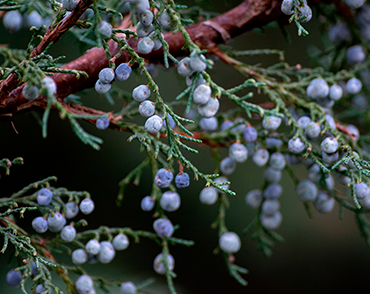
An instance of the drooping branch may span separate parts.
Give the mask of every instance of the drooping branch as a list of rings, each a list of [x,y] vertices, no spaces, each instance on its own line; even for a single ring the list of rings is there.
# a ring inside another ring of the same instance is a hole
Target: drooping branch
[[[188,27],[187,30],[192,40],[203,49],[210,49],[224,42],[225,34],[232,38],[256,27],[262,26],[281,17],[280,1],[274,0],[246,0],[238,6],[231,10],[206,22],[193,25]],[[63,66],[64,69],[72,69],[84,71],[89,75],[89,78],[82,77],[78,80],[75,75],[71,74],[57,73],[53,77],[58,87],[57,98],[61,99],[71,94],[93,86],[97,79],[99,71],[103,68],[108,66],[108,61],[102,48],[92,48],[79,58]],[[23,85],[13,90],[8,96],[6,100],[0,106],[0,113],[5,114],[14,114],[29,107],[33,107],[41,104],[35,101],[30,102],[25,99],[22,94]],[[165,34],[165,40],[169,43],[170,53],[174,56],[179,56],[184,55],[183,46],[185,43],[180,31],[175,34],[171,33]],[[163,50],[161,49],[143,56],[151,62],[156,63],[163,61]],[[121,56],[114,61],[118,64],[129,61],[131,57],[126,51]],[[112,41],[108,43],[112,57],[117,53],[119,49],[116,43]],[[137,42],[133,38],[129,38],[129,45],[136,50]]]

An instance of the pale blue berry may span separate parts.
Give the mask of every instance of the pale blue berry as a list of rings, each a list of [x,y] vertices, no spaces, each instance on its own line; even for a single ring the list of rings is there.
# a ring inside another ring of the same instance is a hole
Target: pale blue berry
[[[236,166],[236,162],[232,159],[229,157],[225,157],[220,163],[220,170],[223,174],[228,175],[232,174],[235,170]]]
[[[119,81],[123,81],[127,80],[130,76],[132,71],[131,67],[124,63],[122,63],[116,68],[115,73],[115,78]]]
[[[270,183],[266,188],[263,193],[263,196],[267,199],[276,199],[280,197],[283,191],[281,185],[274,183]]]
[[[262,192],[261,190],[257,189],[256,189],[248,192],[245,197],[245,203],[250,207],[253,209],[254,209],[258,208],[261,204],[263,199]]]
[[[199,198],[200,198],[200,201],[202,204],[211,205],[215,203],[217,201],[218,195],[217,189],[213,187],[206,187],[201,190]]]
[[[132,2],[135,2],[135,11],[138,15],[139,14],[149,9],[150,9],[150,5],[148,0],[136,0]]]
[[[106,264],[111,262],[115,256],[116,253],[112,244],[108,241],[104,241],[100,242],[100,250],[98,254],[98,259],[100,263]]]
[[[329,93],[329,87],[327,83],[324,79],[320,78],[314,78],[310,83],[307,89],[307,96],[313,99],[322,99],[326,97]]]
[[[149,37],[144,37],[138,42],[137,47],[138,52],[144,54],[149,54],[153,49],[154,45],[154,41]]]
[[[110,123],[109,118],[105,116],[102,117],[97,119],[96,121],[96,125],[97,129],[103,130],[107,128],[108,128],[108,127]]]
[[[334,207],[335,202],[334,198],[330,197],[328,193],[326,192],[319,192],[316,199],[314,202],[314,206],[317,210],[318,212],[323,213],[327,213],[332,211]]]
[[[274,131],[275,130],[280,126],[281,122],[281,118],[276,116],[265,116],[263,119],[262,124],[263,128],[270,131]]]
[[[52,232],[58,232],[62,230],[66,223],[66,220],[64,216],[58,212],[53,213],[55,214],[49,214],[47,221],[48,223],[48,229]]]
[[[159,274],[163,275],[166,273],[166,269],[165,265],[163,261],[164,257],[162,253],[159,253],[154,260],[153,266],[155,271]],[[169,270],[171,271],[173,270],[175,265],[175,261],[172,255],[168,254],[167,257],[167,262]]]
[[[207,64],[202,60],[205,59],[204,55],[197,56],[197,55],[195,56],[191,56],[190,59],[190,65],[193,71],[194,70],[196,72],[201,72],[207,69]]]
[[[360,137],[360,133],[358,128],[356,126],[352,125],[347,125],[347,130],[349,131],[349,135],[352,140],[356,142]]]
[[[286,162],[285,158],[283,154],[279,152],[274,152],[270,157],[269,163],[271,167],[275,168],[276,169],[281,170],[285,168]]]
[[[217,118],[213,117],[209,117],[211,118],[202,118],[199,123],[199,125],[204,131],[208,131],[209,132],[217,130],[218,126],[218,123]]]
[[[281,224],[282,220],[282,215],[280,211],[276,211],[275,213],[271,215],[263,213],[260,214],[260,219],[262,226],[266,229],[271,230],[275,230],[279,228]]]
[[[221,124],[220,129],[221,131],[227,129],[231,128],[234,124],[233,122],[229,120],[226,120]]]
[[[137,292],[137,290],[135,284],[132,282],[125,282],[121,284],[120,289],[121,293],[124,294],[136,294]]]
[[[66,202],[66,218],[69,219],[73,218],[78,214],[79,210],[78,205],[76,203],[72,202],[68,202],[67,204]]]
[[[42,79],[42,84],[46,89],[49,95],[55,95],[57,91],[57,86],[54,80],[50,77],[46,77]]]
[[[145,26],[143,23],[139,22],[136,27],[136,32],[139,38],[143,38],[148,36],[149,35],[153,32],[155,31],[155,26],[151,24],[149,26]]]
[[[356,78],[351,78],[347,83],[345,88],[347,93],[350,94],[356,94],[360,92],[362,88],[362,84],[360,80]]]
[[[338,161],[339,156],[338,152],[333,152],[335,153],[328,154],[324,152],[322,152],[322,157],[323,161],[327,164],[333,164]]]
[[[112,82],[115,76],[115,73],[113,69],[111,68],[104,68],[99,72],[99,76],[98,76],[101,82],[105,84],[108,84]]]
[[[153,115],[154,115],[155,111],[155,106],[153,102],[148,100],[144,100],[146,101],[141,102],[139,106],[139,113],[144,117],[149,117]]]
[[[90,239],[86,244],[85,248],[86,252],[93,255],[97,255],[99,253],[100,249],[100,245],[99,241],[95,239]]]
[[[160,201],[160,206],[161,206],[163,210],[171,212],[175,211],[180,207],[181,201],[179,194],[175,192],[169,191],[163,193],[161,198]]]
[[[53,193],[49,190],[51,189],[44,188],[40,190],[39,191],[37,197],[37,201],[39,205],[47,205],[52,201]]]
[[[201,84],[196,88],[195,89],[193,93],[193,101],[198,104],[206,104],[209,100],[211,97],[212,91],[210,86],[205,84]]]
[[[176,175],[175,179],[175,183],[177,188],[182,189],[188,187],[190,183],[190,178],[188,174],[186,173],[180,173]]]
[[[10,11],[6,13],[5,14],[3,17],[3,23],[5,28],[11,33],[13,33],[19,30],[21,30],[20,29],[22,25],[22,16],[20,12],[15,10],[14,11]]]
[[[48,227],[48,223],[46,219],[42,217],[36,217],[32,222],[32,226],[36,232],[41,233],[43,233],[47,231]]]
[[[163,121],[162,118],[157,115],[153,115],[147,119],[144,126],[147,132],[152,133],[158,133],[161,129],[163,125]]]
[[[141,202],[141,209],[144,211],[150,211],[154,208],[155,202],[152,198],[153,197],[147,196],[143,198]]]
[[[302,129],[306,129],[306,128],[311,121],[310,117],[306,116],[304,116],[300,117],[297,121],[297,122],[300,128],[301,127]]]
[[[237,117],[233,122],[233,123],[235,126],[230,131],[231,133],[236,134],[243,133],[246,128],[246,120],[243,118],[241,117]]]
[[[93,200],[90,199],[90,198],[86,198],[82,200],[79,207],[82,213],[86,215],[91,214],[95,207]]]
[[[234,232],[227,232],[223,234],[222,234],[220,238],[219,239],[219,245],[222,251],[223,251],[230,254],[235,253],[239,251],[241,247],[241,242],[239,236]]]
[[[173,179],[173,174],[170,170],[163,168],[162,168],[158,170],[155,176],[154,181],[155,185],[159,187],[160,188],[167,188],[171,183]]]
[[[186,57],[181,60],[180,61],[178,64],[177,70],[180,75],[184,77],[190,76],[193,72],[193,71],[190,65],[190,58],[188,57]]]
[[[247,127],[246,127],[243,132],[243,136],[246,142],[249,143],[253,143],[257,140],[258,134],[257,130],[253,127],[249,127],[251,126]]]
[[[171,16],[166,12],[168,11],[163,11],[159,17],[158,16],[157,20],[163,30],[167,31],[171,30],[172,22]]]
[[[76,236],[76,230],[73,226],[69,225],[67,226],[65,226],[61,231],[61,239],[66,242],[72,242]]]
[[[283,0],[282,4],[281,5],[281,10],[284,14],[288,15],[292,15],[294,13],[293,6],[293,0]]]
[[[41,284],[37,285],[37,286],[35,290],[36,294],[41,294],[46,291],[45,287]]]
[[[173,129],[176,125],[176,124],[172,116],[168,113],[167,112],[168,121],[169,119],[170,127]],[[166,125],[166,121],[167,120],[163,119],[163,128],[166,129],[167,123]],[[163,114],[159,114],[160,117],[163,117]]]
[[[307,202],[314,201],[316,198],[318,193],[317,188],[315,184],[308,180],[304,180],[300,182],[299,182],[296,187],[296,191],[299,197],[303,202]]]
[[[112,27],[108,22],[104,21],[103,21],[99,24],[98,29],[99,34],[101,34],[103,38],[107,39],[111,38],[113,31],[112,32]]]
[[[98,94],[104,94],[108,92],[111,88],[111,84],[109,84],[103,83],[99,78],[95,84],[95,89]]]
[[[139,102],[141,102],[149,98],[151,92],[148,86],[146,85],[140,85],[133,89],[132,95],[133,99]]]
[[[259,166],[265,166],[269,159],[269,153],[266,149],[260,148],[253,154],[252,159],[255,164]]]
[[[76,281],[75,285],[76,289],[79,294],[88,294],[92,292],[90,292],[93,288],[93,280],[87,275],[81,275]]]
[[[356,183],[355,186],[356,195],[358,199],[364,199],[370,194],[370,190],[369,186],[368,186],[363,182],[359,182],[361,183]]]
[[[280,182],[282,175],[282,174],[281,170],[278,170],[271,167],[267,167],[264,171],[263,175],[265,179],[269,182],[273,183],[277,183]]]
[[[321,150],[326,153],[333,153],[337,151],[339,146],[337,141],[336,138],[327,137],[322,141],[320,147],[321,145]]]
[[[23,278],[22,273],[20,271],[16,271],[13,269],[12,269],[7,273],[6,277],[6,281],[9,286],[15,287],[20,285],[21,281]]]
[[[243,144],[237,143],[233,143],[229,148],[229,157],[235,161],[235,162],[240,163],[244,162],[247,160],[248,154],[247,148]]]
[[[305,130],[305,134],[309,139],[313,139],[317,138],[320,134],[321,128],[320,129],[320,124],[315,122],[310,122],[312,123],[309,123]]]
[[[298,18],[300,18],[304,16],[306,16],[307,17],[300,22],[305,23],[311,20],[312,16],[312,11],[310,7],[305,3],[303,7],[300,7],[301,11],[302,12],[298,14]]]
[[[329,89],[329,98],[333,100],[337,101],[341,98],[343,94],[343,90],[341,86],[337,85],[332,85]]]
[[[83,249],[77,249],[72,252],[72,262],[77,265],[80,265],[86,263],[88,259],[88,256],[85,250]]]
[[[129,240],[126,234],[120,233],[114,237],[112,243],[113,246],[115,250],[119,251],[124,250],[129,246]]]
[[[161,218],[158,219],[153,222],[153,227],[158,236],[162,238],[167,238],[171,237],[174,232],[174,228],[170,220]]]
[[[152,24],[153,20],[153,14],[150,10],[146,10],[142,12],[139,15],[140,22],[145,26],[150,26]]]
[[[208,118],[216,115],[217,112],[219,108],[219,100],[216,98],[211,97],[208,101],[207,103],[198,105],[198,113],[203,117]]]
[[[37,86],[31,85],[29,83],[23,87],[22,92],[23,95],[27,100],[31,101],[37,98],[38,97],[39,89]]]
[[[278,200],[274,199],[268,199],[264,201],[261,208],[261,212],[266,215],[273,215],[277,212],[279,211],[280,207],[280,203]]]
[[[290,152],[297,154],[302,153],[305,149],[305,145],[302,141],[301,138],[298,137],[294,139],[293,138],[289,140],[288,144],[288,148]]]

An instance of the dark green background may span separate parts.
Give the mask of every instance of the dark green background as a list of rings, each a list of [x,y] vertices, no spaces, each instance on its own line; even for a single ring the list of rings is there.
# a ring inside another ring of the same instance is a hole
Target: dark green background
[[[284,193],[281,198],[283,222],[278,232],[284,236],[285,242],[276,246],[272,257],[267,259],[254,249],[256,245],[248,236],[242,236],[242,249],[236,255],[236,261],[251,271],[246,277],[250,285],[246,287],[239,286],[228,274],[222,258],[211,253],[218,243],[217,232],[209,227],[217,215],[217,206],[204,206],[199,203],[198,195],[205,182],[192,182],[191,187],[180,192],[182,204],[178,211],[168,214],[174,224],[180,224],[180,229],[174,233],[176,237],[194,240],[195,246],[188,248],[181,246],[170,247],[176,261],[175,271],[178,275],[175,282],[179,293],[345,293],[362,292],[368,290],[370,253],[356,226],[353,215],[347,211],[343,220],[339,220],[338,209],[327,215],[321,215],[315,212],[313,221],[309,219],[296,195],[288,174],[284,174],[283,184]],[[60,119],[54,112],[49,122],[48,139],[42,139],[40,127],[31,115],[13,117],[13,122],[19,134],[15,133],[9,122],[0,124],[0,158],[13,158],[21,155],[25,161],[25,166],[14,166],[9,177],[2,176],[0,180],[0,195],[6,197],[31,182],[53,175],[58,177],[57,187],[66,187],[71,190],[86,190],[90,192],[96,204],[95,212],[85,218],[89,221],[88,229],[95,228],[100,225],[130,227],[137,229],[152,230],[153,214],[141,212],[140,200],[150,192],[151,178],[149,171],[144,176],[139,187],[129,186],[122,208],[115,207],[119,181],[146,156],[139,152],[138,141],[127,142],[128,135],[110,130],[100,131],[85,122],[80,123],[86,130],[102,138],[105,142],[99,152],[81,143],[72,132],[68,122]],[[153,287],[147,289],[147,293],[167,293],[164,278],[155,274],[152,268],[153,259],[160,251],[160,247],[148,240],[143,239],[139,244],[131,244],[126,251],[118,252],[114,262],[108,265],[97,264],[86,267],[92,275],[103,274],[105,278],[129,280],[140,282],[150,277],[157,277]],[[233,41],[232,45],[240,49],[276,48],[285,50],[288,63],[310,65],[306,53],[308,44],[321,45],[316,18],[306,26],[310,32],[309,37],[297,37],[295,25],[291,25],[288,29],[293,40],[291,45],[287,44],[279,30],[274,28],[267,29],[264,34],[246,33]],[[230,178],[232,182],[231,187],[238,195],[230,200],[231,204],[226,217],[228,229],[240,233],[256,213],[244,205],[244,194],[262,184],[262,168],[256,167],[249,159],[246,164],[241,164]],[[177,76],[174,69],[161,69],[157,79],[164,99],[170,101],[185,88],[183,79]],[[217,61],[214,70],[210,71],[214,80],[226,88],[235,86],[243,81],[243,76]],[[6,272],[17,264],[14,259],[8,267],[11,249],[0,258],[0,293],[20,293],[19,288],[11,288],[4,284]],[[186,154],[194,161],[201,171],[212,173],[215,168],[209,148],[199,148],[199,155]],[[21,47],[27,43],[29,36],[25,30],[10,36],[0,25],[0,43],[7,43],[14,47]],[[63,36],[54,53],[66,55],[69,61],[79,56],[73,40]],[[83,99],[84,104],[109,111],[113,108],[92,90]],[[144,80],[134,73],[127,82],[121,84],[128,92]],[[271,58],[248,58],[249,63],[271,62]],[[232,7],[232,3],[225,4],[220,1],[219,6],[211,9],[219,11]],[[29,228],[33,215],[27,212],[23,225]],[[221,103],[224,110],[232,105],[222,98]],[[113,110],[122,108],[123,101],[117,100]],[[307,171],[298,168],[296,173],[305,178]],[[62,259],[67,264],[71,264],[70,257]],[[254,102],[263,98],[256,96]],[[109,293],[117,293],[116,288]]]

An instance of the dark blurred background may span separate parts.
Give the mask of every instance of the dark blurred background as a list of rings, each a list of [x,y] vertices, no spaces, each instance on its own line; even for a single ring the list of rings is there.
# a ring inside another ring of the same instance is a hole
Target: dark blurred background
[[[176,262],[175,271],[178,276],[174,281],[179,293],[281,293],[345,293],[364,292],[368,289],[370,252],[359,232],[352,213],[346,211],[343,220],[339,220],[338,208],[327,216],[314,212],[314,218],[310,220],[294,191],[292,182],[286,173],[283,181],[284,193],[281,198],[283,222],[278,232],[285,237],[285,242],[276,245],[272,257],[266,259],[256,249],[256,243],[247,236],[242,236],[241,231],[254,217],[256,212],[245,206],[244,197],[249,190],[257,188],[262,184],[262,168],[257,168],[249,159],[245,164],[239,165],[235,173],[229,177],[232,182],[231,188],[238,193],[232,200],[226,216],[228,229],[240,233],[243,248],[236,255],[236,263],[249,269],[250,273],[245,277],[250,284],[246,287],[240,286],[228,273],[222,257],[211,253],[218,243],[217,232],[209,227],[217,215],[217,207],[200,205],[198,195],[205,182],[192,182],[190,187],[180,192],[182,204],[179,210],[168,214],[174,224],[180,224],[180,229],[174,233],[176,237],[194,240],[196,245],[189,248],[178,245],[170,248]],[[14,117],[13,122],[19,134],[16,134],[9,122],[0,124],[1,141],[0,158],[24,157],[25,165],[12,167],[10,176],[4,177],[1,170],[0,195],[5,198],[30,183],[52,175],[59,177],[55,187],[66,187],[71,190],[88,190],[97,204],[94,213],[86,217],[89,223],[87,229],[96,228],[101,225],[129,227],[136,229],[152,230],[153,213],[140,211],[140,200],[150,193],[151,175],[147,170],[139,187],[129,185],[122,207],[116,207],[115,202],[118,190],[118,182],[145,158],[145,153],[140,153],[138,141],[127,142],[128,134],[111,130],[99,131],[92,125],[81,121],[82,126],[89,132],[102,138],[104,142],[100,151],[96,151],[80,142],[71,129],[68,121],[61,120],[54,111],[49,121],[47,140],[41,137],[41,128],[31,114]],[[126,251],[118,252],[113,262],[108,265],[95,264],[86,266],[86,270],[93,275],[103,274],[105,278],[129,280],[138,283],[150,277],[156,277],[155,284],[147,289],[146,293],[168,293],[164,277],[157,275],[152,268],[154,258],[161,250],[154,242],[143,239],[137,245],[132,243]],[[292,64],[299,63],[310,67],[306,52],[309,43],[321,47],[320,34],[316,18],[306,25],[311,34],[306,37],[297,37],[295,25],[287,27],[293,42],[288,45],[278,28],[266,28],[264,32],[249,32],[233,40],[231,45],[239,49],[275,48],[285,50],[287,62]],[[164,98],[171,100],[185,88],[184,80],[178,76],[173,68],[168,70],[161,68],[157,80]],[[232,87],[242,82],[245,78],[221,62],[216,62],[214,69],[210,72],[214,80],[226,88]],[[19,288],[11,288],[5,284],[5,275],[9,269],[16,266],[16,261],[9,258],[13,252],[10,246],[6,254],[0,256],[0,293],[20,293]],[[114,107],[92,90],[81,99],[86,105],[108,111],[118,111],[123,105],[123,101],[116,99]],[[215,168],[209,148],[199,148],[199,155],[185,153],[204,173],[212,173]],[[8,43],[12,47],[22,48],[29,41],[29,35],[25,29],[15,34],[10,34],[0,25],[0,43]],[[66,61],[72,60],[80,54],[72,39],[65,36],[55,47],[53,53],[66,55]],[[141,82],[146,81],[134,73],[127,82],[121,84],[125,90],[130,91]],[[218,2],[210,9],[220,12],[236,5],[239,1]],[[277,62],[277,58],[272,57],[247,59],[251,64]],[[29,229],[33,213],[26,213],[23,225]],[[308,174],[303,168],[294,168],[298,175],[303,178]],[[233,105],[223,99],[221,103],[223,111]],[[70,257],[60,256],[65,264],[71,264]],[[111,289],[109,293],[118,293],[118,289]],[[56,277],[57,282],[62,285],[61,281]],[[255,101],[263,98],[256,96]]]

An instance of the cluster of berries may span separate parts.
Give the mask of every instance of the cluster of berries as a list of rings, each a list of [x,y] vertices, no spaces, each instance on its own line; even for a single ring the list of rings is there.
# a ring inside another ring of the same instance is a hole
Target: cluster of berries
[[[103,68],[99,73],[99,78],[95,84],[95,88],[96,92],[100,94],[104,94],[108,92],[111,88],[111,84],[115,78],[118,81],[123,81],[127,80],[130,76],[132,71],[131,67],[124,63],[121,63],[115,70],[115,71],[111,68]]]
[[[34,100],[38,98],[40,89],[36,86],[29,83],[28,83],[23,87],[22,92],[22,94],[24,98],[30,101]],[[50,77],[46,77],[42,79],[42,86],[45,87],[49,95],[55,95],[57,91],[57,86],[54,80]]]
[[[6,29],[11,33],[13,33],[19,31],[22,27],[29,28],[34,27],[38,28],[44,25],[48,28],[52,21],[53,20],[49,17],[42,18],[40,14],[36,11],[33,11],[28,14],[29,13],[26,13],[22,15],[19,11],[15,10],[11,10],[13,11],[8,11],[3,17],[3,24]]]
[[[49,214],[47,218],[41,216],[35,218],[32,222],[32,226],[36,232],[40,233],[44,233],[48,230],[52,232],[61,232],[61,237],[65,242],[69,242],[73,241],[76,235],[76,229],[71,225],[66,225],[66,219],[70,219],[75,217],[78,214],[79,210],[86,215],[90,214],[94,209],[94,202],[89,198],[85,198],[80,202],[79,206],[74,202],[68,202],[65,204],[66,210],[65,216],[58,211]],[[37,201],[39,205],[46,206],[54,210],[54,207],[50,204],[53,200],[53,195],[52,191],[46,188],[44,188],[38,191],[37,197]]]
[[[176,211],[180,207],[181,201],[180,196],[177,192],[167,191],[162,194],[159,203],[162,209],[169,212]],[[155,185],[161,188],[165,188],[169,187],[173,179],[173,174],[169,169],[162,168],[157,171],[154,180]],[[188,174],[184,172],[181,172],[176,175],[175,180],[176,188],[181,189],[188,187],[190,183],[190,178]],[[143,211],[151,211],[155,205],[155,201],[151,196],[147,196],[142,199],[141,203],[141,207]]]
[[[137,48],[138,52],[144,54],[148,54],[152,51],[158,50],[162,47],[162,43],[161,39],[163,39],[163,34],[161,34],[161,38],[157,37],[155,33],[155,27],[153,23],[154,17],[153,13],[148,9],[136,11],[138,15],[139,21],[136,28],[136,32],[139,38],[141,38],[137,44]],[[157,19],[157,20],[161,27],[162,31],[170,31],[171,27],[172,20],[169,14],[164,10]]]

